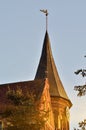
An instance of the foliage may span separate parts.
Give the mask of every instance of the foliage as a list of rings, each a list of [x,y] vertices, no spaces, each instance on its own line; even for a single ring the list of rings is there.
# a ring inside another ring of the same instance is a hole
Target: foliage
[[[75,129],[73,130],[86,130],[86,118],[85,120],[78,123],[80,129],[73,128]]]
[[[77,96],[81,96],[80,97],[85,95],[86,93],[86,84],[82,85],[79,85],[74,87],[74,90],[77,91],[78,91],[78,92]],[[81,74],[81,75],[84,79],[86,76],[86,69],[80,69],[76,71],[75,74],[77,75]],[[84,57],[86,57],[85,55]]]
[[[49,113],[48,111],[40,110],[37,106],[35,102],[35,95],[27,91],[27,92],[24,96],[24,93],[23,93],[21,88],[17,88],[16,90],[11,90],[9,87],[8,89],[7,95],[8,99],[14,104],[10,107],[7,107],[5,111],[4,112],[3,114],[2,112],[2,118],[6,118],[7,122],[7,130],[33,130],[31,129],[36,130],[40,130],[40,128],[44,127],[45,124],[48,118]]]
[[[79,91],[78,92],[77,96],[82,96],[86,95],[86,85],[83,85],[79,86],[75,86],[74,89],[75,91]]]
[[[79,97],[86,95],[86,84],[82,85],[76,86],[74,88],[75,91],[79,91],[78,92],[77,96],[81,96]],[[86,118],[85,120],[78,123],[80,129],[73,128],[75,129],[73,130],[86,130]],[[86,69],[80,69],[75,72],[76,75],[81,74],[81,75],[84,79],[86,76]],[[86,56],[86,55],[84,56],[85,58]]]

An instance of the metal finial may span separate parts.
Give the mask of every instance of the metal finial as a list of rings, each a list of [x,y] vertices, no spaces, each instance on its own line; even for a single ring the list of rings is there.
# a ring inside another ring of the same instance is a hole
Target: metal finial
[[[46,31],[48,27],[48,16],[47,18],[48,14],[48,11],[46,10],[39,10],[42,12],[46,15]]]

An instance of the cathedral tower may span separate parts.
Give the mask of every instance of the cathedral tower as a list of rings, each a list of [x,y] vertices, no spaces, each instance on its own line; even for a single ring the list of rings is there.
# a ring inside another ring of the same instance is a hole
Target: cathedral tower
[[[72,104],[66,93],[62,83],[61,81],[57,70],[56,67],[53,57],[50,44],[50,41],[47,29],[46,30],[43,46],[41,56],[38,67],[35,77],[35,79],[40,79],[47,78],[49,82],[50,89],[49,90],[51,99],[51,103],[53,111],[54,116],[55,130],[69,130],[69,110],[72,105]]]

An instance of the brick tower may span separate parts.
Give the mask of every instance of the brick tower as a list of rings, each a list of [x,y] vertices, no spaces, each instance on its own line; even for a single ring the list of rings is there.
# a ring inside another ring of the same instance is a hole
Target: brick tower
[[[48,32],[46,31],[43,45],[42,52],[40,60],[37,71],[35,76],[35,80],[38,79],[42,79],[47,78],[49,82],[50,89],[49,90],[51,101],[51,103],[53,111],[54,116],[55,130],[69,130],[69,110],[72,105],[72,104],[66,93],[62,83],[61,81],[57,70],[55,64],[52,53],[50,43]]]

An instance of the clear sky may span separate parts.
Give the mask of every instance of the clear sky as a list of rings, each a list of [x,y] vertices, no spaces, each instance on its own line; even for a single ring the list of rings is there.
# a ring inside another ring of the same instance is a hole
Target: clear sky
[[[83,79],[79,76],[74,75],[74,71],[81,68],[85,68],[86,62],[86,58],[85,60],[84,55],[86,55],[86,0],[13,0],[4,0],[0,1],[0,84],[5,83],[11,82],[15,82],[27,80],[33,80],[36,72],[39,60],[41,53],[42,46],[45,33],[45,16],[38,10],[43,9],[48,9],[49,13],[48,24],[48,29],[53,55],[59,74],[65,89],[67,93],[73,104],[73,106],[71,109],[71,130],[75,127],[76,127],[78,122],[86,118],[86,96],[80,98],[76,96],[76,92],[73,90],[75,85],[84,84],[85,80],[86,79]]]

